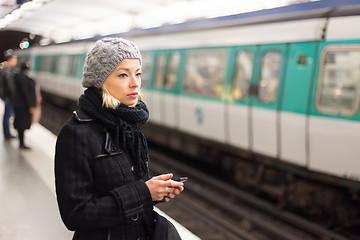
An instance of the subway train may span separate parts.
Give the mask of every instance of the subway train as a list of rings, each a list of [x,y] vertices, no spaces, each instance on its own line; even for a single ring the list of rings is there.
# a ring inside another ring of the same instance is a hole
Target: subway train
[[[219,167],[239,186],[267,196],[281,206],[301,213],[307,217],[326,219],[326,226],[359,227],[360,213],[360,33],[360,5],[358,1],[322,1],[297,4],[284,7],[209,19],[201,19],[149,29],[134,29],[129,32],[113,35],[126,38],[136,43],[142,52],[142,98],[149,107],[150,119],[144,130],[149,140]],[[86,53],[98,38],[32,48],[17,52],[20,59],[30,59],[33,63],[33,74],[45,95],[52,96],[60,104],[76,101],[84,90],[81,85],[82,69]]]

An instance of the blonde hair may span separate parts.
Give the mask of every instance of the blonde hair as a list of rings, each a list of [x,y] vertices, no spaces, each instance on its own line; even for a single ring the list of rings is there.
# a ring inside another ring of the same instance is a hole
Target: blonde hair
[[[102,102],[103,107],[109,108],[112,109],[116,109],[121,103],[121,102],[110,94],[106,87],[106,84],[104,83],[101,88],[102,89],[103,97],[103,104]],[[138,96],[138,100],[142,100],[141,96],[139,94]],[[129,107],[133,107],[137,105],[137,101],[134,105],[133,105]]]
[[[114,109],[116,109],[121,103],[121,102],[112,96],[107,89],[105,84],[103,84],[102,87],[103,98],[103,102],[102,105],[107,108]]]

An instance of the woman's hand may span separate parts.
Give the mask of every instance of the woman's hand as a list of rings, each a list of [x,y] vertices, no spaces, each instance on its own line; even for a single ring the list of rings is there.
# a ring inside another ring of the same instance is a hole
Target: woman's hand
[[[176,195],[180,194],[180,192],[184,190],[182,182],[179,182],[171,180],[174,174],[170,173],[168,174],[163,174],[152,178],[146,182],[147,186],[148,187],[153,201],[159,201],[163,200],[168,201]]]

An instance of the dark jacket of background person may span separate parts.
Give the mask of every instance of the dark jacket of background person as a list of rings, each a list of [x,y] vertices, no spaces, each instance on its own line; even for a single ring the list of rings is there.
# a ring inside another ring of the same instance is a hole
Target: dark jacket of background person
[[[3,132],[5,140],[10,140],[16,136],[12,136],[10,129],[10,119],[14,112],[12,103],[15,92],[14,73],[14,68],[18,62],[17,56],[12,54],[12,51],[8,50],[5,54],[6,61],[2,69],[1,80],[0,82],[1,98],[4,102],[3,125]]]
[[[36,107],[36,98],[35,81],[29,77],[26,73],[26,69],[15,75],[15,88],[16,90],[13,99],[13,104],[15,112],[14,127],[19,130],[29,129],[31,125],[32,121],[32,116],[29,110]]]
[[[1,79],[0,83],[1,85],[0,89],[1,89],[0,93],[1,95],[0,97],[4,99],[7,98],[13,99],[15,93],[14,74],[14,70],[6,65],[5,64],[1,70]]]
[[[79,240],[104,239],[149,239],[145,237],[152,234],[154,218],[152,198],[145,182],[148,178],[148,174],[141,179],[134,171],[134,167],[130,155],[125,150],[121,149],[120,144],[101,122],[93,118],[82,110],[77,110],[61,130],[56,147],[55,165],[56,187],[59,207],[62,219],[68,229],[76,231],[73,239]],[[166,227],[159,231],[167,231]],[[66,168],[69,171],[61,171]]]

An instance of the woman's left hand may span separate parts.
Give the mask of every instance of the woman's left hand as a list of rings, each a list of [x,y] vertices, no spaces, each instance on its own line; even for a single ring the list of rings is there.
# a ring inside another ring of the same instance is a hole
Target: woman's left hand
[[[159,201],[163,200],[168,201],[176,195],[180,194],[180,192],[184,190],[182,182],[179,182],[171,180],[174,174],[170,173],[168,174],[164,174],[157,176],[154,177],[147,181],[146,183],[150,191],[151,196],[153,201]]]

